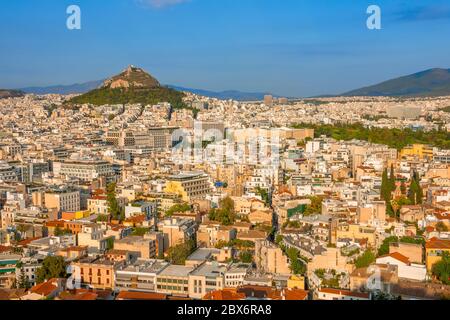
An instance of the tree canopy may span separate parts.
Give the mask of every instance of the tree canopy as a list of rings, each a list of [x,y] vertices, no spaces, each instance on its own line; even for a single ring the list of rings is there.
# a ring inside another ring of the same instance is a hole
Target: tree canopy
[[[421,130],[416,131],[408,128],[404,129],[390,128],[366,128],[361,123],[347,124],[319,125],[302,123],[292,126],[296,128],[311,128],[315,130],[315,136],[318,137],[325,135],[334,139],[347,141],[357,139],[379,144],[384,144],[395,149],[400,150],[409,145],[414,144],[427,144],[445,149],[450,149],[450,133],[445,130],[435,130],[426,132]]]
[[[432,270],[432,274],[436,276],[442,283],[446,285],[450,285],[450,255],[448,252],[444,252],[441,260],[433,265]]]
[[[107,186],[107,199],[108,209],[112,219],[121,221],[125,220],[125,214],[124,209],[119,206],[116,196],[116,183],[112,183]]]
[[[356,268],[364,268],[370,266],[376,259],[375,254],[370,250],[366,250],[360,257],[355,260],[355,264]]]
[[[185,212],[189,211],[192,209],[191,205],[187,204],[188,203],[185,203],[181,204],[176,204],[174,205],[166,211],[166,216],[169,217],[173,215],[174,213]]]
[[[309,216],[307,215],[319,214],[322,212],[322,208],[323,198],[319,196],[311,196],[309,199],[311,200],[311,204],[306,206],[306,208],[304,214],[304,215]]]
[[[419,176],[417,172],[414,172],[411,182],[408,194],[408,198],[411,202],[413,204],[422,204],[424,195],[423,196],[423,191],[420,184],[420,180]]]
[[[389,254],[389,247],[391,243],[401,242],[402,243],[419,244],[423,244],[424,240],[422,239],[418,239],[410,237],[401,237],[401,238],[394,236],[386,238],[385,238],[378,251],[378,256],[382,256],[388,254]]]
[[[36,270],[36,283],[42,283],[47,280],[54,278],[64,278],[67,276],[66,271],[66,263],[63,257],[57,256],[49,256],[44,259],[41,267]]]
[[[299,259],[299,251],[294,248],[290,248],[286,250],[286,253],[291,263],[290,266],[291,271],[295,274],[304,274],[306,271],[306,267],[304,263]]]
[[[191,254],[195,251],[196,247],[196,243],[195,240],[190,240],[186,242],[169,248],[168,253],[167,260],[171,263],[177,265],[184,265],[186,260],[189,256]]]
[[[235,222],[236,216],[235,212],[234,211],[234,204],[233,200],[229,197],[228,197],[220,201],[219,208],[217,209],[212,209],[209,213],[209,218],[210,220],[219,222],[223,224],[224,225],[231,225]]]

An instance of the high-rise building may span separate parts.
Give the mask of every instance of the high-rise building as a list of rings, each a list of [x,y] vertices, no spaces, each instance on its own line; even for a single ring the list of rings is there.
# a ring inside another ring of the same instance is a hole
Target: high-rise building
[[[265,95],[264,98],[264,104],[267,106],[272,106],[273,104],[273,96],[271,95]]]

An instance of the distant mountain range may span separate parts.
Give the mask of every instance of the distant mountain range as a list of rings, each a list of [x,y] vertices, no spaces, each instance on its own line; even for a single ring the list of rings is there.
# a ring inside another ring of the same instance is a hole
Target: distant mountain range
[[[240,101],[259,101],[263,100],[265,95],[273,95],[273,97],[280,97],[270,93],[254,92],[244,92],[236,90],[230,90],[218,92],[200,89],[195,89],[176,86],[168,85],[172,88],[181,91],[190,92],[198,95],[225,100],[230,99]]]
[[[386,81],[379,84],[355,90],[342,94],[342,96],[380,96],[403,97],[443,96],[450,95],[450,69],[443,69],[435,68],[410,75]]]
[[[100,80],[96,81],[92,81],[84,83],[68,85],[59,85],[44,87],[30,87],[18,89],[26,93],[42,95],[47,94],[64,94],[62,95],[71,94],[82,94],[97,88],[100,87],[104,80]]]
[[[379,84],[358,89],[338,95],[323,95],[320,97],[347,96],[380,96],[403,97],[440,96],[450,95],[450,69],[444,69],[436,68],[386,81]],[[15,92],[16,95],[20,92],[38,94],[83,94],[101,87],[105,80],[97,80],[84,83],[69,85],[61,85],[45,87],[33,87],[23,88],[16,90],[4,90],[0,91],[0,98],[8,92]],[[230,90],[219,92],[200,89],[196,89],[170,85],[166,87],[179,91],[189,92],[203,96],[225,100],[230,99],[241,101],[260,101],[264,99],[264,96],[271,93],[259,92],[244,92],[236,90]],[[280,96],[273,95],[275,98]],[[151,77],[153,80],[157,80]]]
[[[178,91],[182,91],[217,99],[226,100],[230,99],[240,101],[259,101],[263,100],[265,95],[269,95],[271,93],[255,92],[244,92],[236,90],[230,90],[218,92],[200,89],[196,89],[170,85],[166,86]],[[31,94],[36,94],[40,95],[49,94],[61,94],[65,95],[70,94],[83,94],[98,88],[103,84],[105,80],[100,80],[96,81],[92,81],[84,83],[69,85],[61,85],[45,87],[29,87],[20,89],[20,91]],[[276,95],[272,95],[275,97],[280,97]]]
[[[25,93],[19,90],[12,90],[0,89],[0,99],[7,98],[20,97],[24,95]]]

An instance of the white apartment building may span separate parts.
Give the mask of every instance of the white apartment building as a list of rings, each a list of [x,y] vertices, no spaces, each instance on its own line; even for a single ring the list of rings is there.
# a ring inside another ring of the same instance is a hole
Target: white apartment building
[[[106,161],[98,160],[67,160],[63,162],[54,162],[53,167],[55,176],[65,176],[71,178],[76,178],[82,181],[91,182],[96,179],[103,177],[106,178],[107,183],[115,181],[115,173],[112,164]]]

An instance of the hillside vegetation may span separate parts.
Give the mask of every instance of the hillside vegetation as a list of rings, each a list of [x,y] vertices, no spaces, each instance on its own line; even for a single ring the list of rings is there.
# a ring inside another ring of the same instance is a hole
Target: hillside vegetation
[[[311,128],[315,130],[315,136],[318,137],[325,135],[334,139],[347,141],[355,139],[367,141],[372,143],[383,144],[399,150],[411,144],[426,144],[445,149],[450,149],[450,132],[444,131],[436,131],[425,132],[420,130],[416,131],[409,129],[368,128],[359,123],[357,124],[318,125],[308,124],[298,124],[293,127],[298,128]]]
[[[167,102],[171,104],[174,109],[187,107],[183,101],[184,94],[175,90],[163,87],[157,87],[159,88],[143,89],[131,88],[127,89],[121,88],[112,89],[108,88],[102,88],[93,90],[85,94],[76,97],[70,100],[70,104],[86,104],[88,103],[96,105],[117,104],[135,104],[139,103],[145,105],[150,105],[157,104],[161,102]]]

